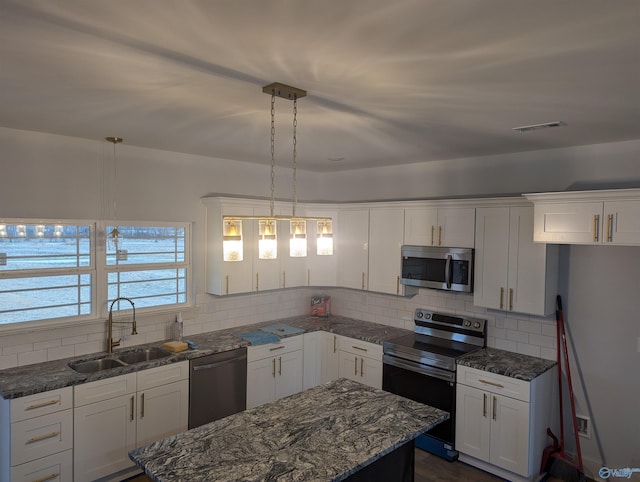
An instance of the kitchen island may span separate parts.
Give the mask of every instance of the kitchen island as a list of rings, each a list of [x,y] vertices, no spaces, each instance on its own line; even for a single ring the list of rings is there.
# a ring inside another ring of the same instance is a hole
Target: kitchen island
[[[158,482],[181,481],[260,481],[264,480],[321,481],[359,480],[361,474],[366,472],[366,480],[413,480],[413,438],[449,418],[449,413],[345,379],[340,379],[265,405],[242,412],[132,451],[129,456],[149,477]]]

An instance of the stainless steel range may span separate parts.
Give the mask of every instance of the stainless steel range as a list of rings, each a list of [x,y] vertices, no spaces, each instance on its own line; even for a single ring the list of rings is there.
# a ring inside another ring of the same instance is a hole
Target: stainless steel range
[[[486,346],[486,320],[450,315],[417,308],[414,314],[414,333],[390,340],[383,344],[383,390],[450,412],[450,419],[416,439],[416,446],[450,460],[455,460],[459,454],[455,449],[456,362],[459,357]]]

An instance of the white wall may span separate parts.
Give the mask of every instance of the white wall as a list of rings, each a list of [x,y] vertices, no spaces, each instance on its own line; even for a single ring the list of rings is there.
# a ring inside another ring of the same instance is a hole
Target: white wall
[[[568,247],[562,251],[562,295],[566,297],[567,319],[578,355],[576,361],[582,376],[575,375],[579,411],[592,417],[609,467],[640,467],[639,427],[638,330],[639,248]],[[194,291],[197,308],[185,316],[187,334],[306,313],[310,290],[300,289],[220,299],[204,293],[204,211],[199,198],[214,193],[269,197],[268,162],[258,165],[127,146],[126,142],[117,146],[118,170],[118,219],[194,221]],[[352,201],[467,196],[558,190],[595,184],[610,186],[640,181],[640,140],[617,143],[499,156],[322,174],[298,171],[298,194],[300,200]],[[105,141],[92,141],[0,128],[0,218],[100,218],[104,208],[100,194],[101,162],[113,147]],[[335,313],[406,327],[414,307],[430,307],[485,316],[490,320],[489,345],[553,358],[553,319],[507,316],[476,309],[465,295],[439,294],[424,289],[412,300],[336,289],[332,291]],[[105,322],[99,319],[94,324],[44,331],[8,334],[0,328],[0,368],[100,351],[104,348]],[[171,315],[144,317],[138,335],[124,338],[126,346],[170,337]],[[276,197],[290,198],[290,170],[280,168],[276,177]],[[596,441],[583,441],[584,454],[591,468],[602,462]]]

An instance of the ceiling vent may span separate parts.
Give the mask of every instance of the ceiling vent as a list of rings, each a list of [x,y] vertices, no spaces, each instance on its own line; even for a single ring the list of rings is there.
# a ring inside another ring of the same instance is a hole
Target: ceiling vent
[[[522,133],[531,131],[536,130],[557,127],[567,126],[567,123],[560,121],[554,121],[550,122],[531,125],[511,128],[514,130],[518,131]]]

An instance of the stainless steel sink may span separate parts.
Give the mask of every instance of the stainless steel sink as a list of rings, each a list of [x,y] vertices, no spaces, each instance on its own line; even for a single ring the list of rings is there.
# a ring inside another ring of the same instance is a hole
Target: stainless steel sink
[[[148,361],[164,358],[169,356],[173,353],[159,347],[151,347],[146,349],[136,349],[125,352],[117,353],[116,355],[118,359],[127,364],[133,364]]]
[[[75,362],[69,364],[69,367],[76,371],[80,373],[93,373],[101,371],[121,367],[126,365],[119,360],[114,358],[102,358],[100,359],[92,360]]]

